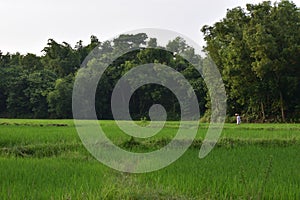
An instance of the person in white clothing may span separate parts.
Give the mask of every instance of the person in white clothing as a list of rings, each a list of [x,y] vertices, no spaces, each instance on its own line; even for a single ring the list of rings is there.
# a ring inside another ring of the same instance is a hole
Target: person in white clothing
[[[239,114],[236,113],[235,115],[236,117],[236,121],[237,125],[241,124],[241,119],[239,115]]]

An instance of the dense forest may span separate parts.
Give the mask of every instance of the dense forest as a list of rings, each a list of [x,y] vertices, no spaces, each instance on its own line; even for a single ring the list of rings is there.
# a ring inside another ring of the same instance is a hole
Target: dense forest
[[[300,10],[292,2],[282,1],[273,5],[269,2],[264,2],[256,5],[248,4],[245,9],[238,7],[227,11],[227,15],[220,21],[211,26],[205,25],[202,29],[206,43],[204,50],[207,56],[211,57],[219,68],[224,82],[227,95],[227,111],[229,121],[236,111],[241,114],[244,121],[254,122],[299,122],[300,117]],[[199,102],[199,107],[203,120],[209,120],[210,108],[209,94],[203,79],[197,70],[186,60],[178,54],[183,54],[205,66],[206,59],[196,54],[194,49],[179,37],[169,41],[165,47],[155,48],[158,46],[156,38],[150,38],[144,33],[132,35],[121,35],[111,41],[101,41],[95,36],[91,36],[89,45],[84,45],[81,40],[73,47],[66,42],[58,43],[53,39],[49,39],[46,47],[42,49],[43,55],[10,53],[4,54],[0,51],[0,117],[19,118],[72,118],[72,94],[74,81],[81,64],[93,49],[97,48],[103,55],[116,52],[134,46],[142,48],[122,56],[113,62],[105,72],[98,85],[96,100],[96,111],[99,119],[112,119],[110,100],[113,88],[117,82],[127,71],[136,66],[147,63],[161,63],[169,66],[181,73],[190,83],[193,87]],[[169,120],[177,120],[180,116],[180,108],[177,100],[170,90],[159,85],[151,84],[141,87],[134,93],[130,101],[130,112],[134,119],[147,118],[149,109],[154,103],[161,103],[167,111]]]

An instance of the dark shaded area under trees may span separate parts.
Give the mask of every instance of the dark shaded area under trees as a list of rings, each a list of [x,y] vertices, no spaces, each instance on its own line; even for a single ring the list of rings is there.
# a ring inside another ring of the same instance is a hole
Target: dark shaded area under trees
[[[227,11],[226,17],[212,26],[205,25],[201,30],[204,34],[204,38],[207,44],[204,50],[214,61],[218,66],[224,82],[228,98],[228,116],[233,116],[235,112],[241,113],[244,120],[260,122],[270,121],[283,122],[287,121],[299,122],[300,114],[300,11],[292,2],[282,1],[273,5],[269,2],[264,2],[256,5],[248,4],[245,9],[238,7]],[[150,38],[144,33],[133,35],[122,35],[112,41],[100,42],[96,36],[92,36],[89,44],[84,46],[81,40],[73,47],[65,42],[59,44],[54,39],[49,39],[41,57],[33,54],[22,55],[18,53],[10,54],[4,54],[0,52],[0,117],[17,118],[72,118],[72,93],[75,76],[81,64],[88,54],[97,46],[106,53],[113,53],[133,45],[144,48],[124,55],[115,61],[105,72],[98,85],[96,104],[97,115],[99,119],[112,119],[110,104],[110,97],[115,84],[127,71],[136,66],[148,63],[160,63],[170,66],[185,76],[193,87],[198,98],[201,115],[207,118],[210,109],[209,96],[204,81],[197,70],[178,54],[173,54],[163,49],[182,53],[204,64],[205,59],[195,54],[194,49],[188,46],[182,38],[176,38],[160,49],[155,49],[157,43],[155,38]],[[168,89],[158,85],[151,84],[140,87],[133,95],[130,102],[130,111],[133,118],[138,119],[148,116],[148,111],[152,104],[161,103],[167,111],[169,120],[175,120],[180,119],[180,109],[177,99]]]

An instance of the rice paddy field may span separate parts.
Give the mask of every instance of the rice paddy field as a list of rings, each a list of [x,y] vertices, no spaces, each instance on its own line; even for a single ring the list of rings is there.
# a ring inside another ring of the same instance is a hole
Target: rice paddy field
[[[162,169],[153,172],[138,174],[123,173],[110,168],[97,161],[84,147],[77,133],[72,120],[34,120],[12,119],[0,119],[0,199],[300,199],[300,124],[242,124],[238,126],[234,124],[225,124],[222,134],[215,148],[204,159],[199,159],[198,154],[209,124],[200,124],[197,136],[188,150],[177,161]],[[113,121],[102,121],[99,122],[109,138],[117,145],[129,151],[150,151],[158,149],[168,143],[176,133],[179,122],[167,122],[161,132],[153,137],[145,139],[134,139],[123,133]]]

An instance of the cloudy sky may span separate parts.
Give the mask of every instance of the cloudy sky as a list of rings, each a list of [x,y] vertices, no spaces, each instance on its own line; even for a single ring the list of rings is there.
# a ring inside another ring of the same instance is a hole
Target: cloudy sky
[[[1,21],[0,36],[0,50],[3,52],[9,52],[13,53],[18,51],[24,54],[29,53],[41,54],[41,50],[45,47],[48,39],[52,38],[59,42],[65,41],[74,46],[78,40],[83,40],[84,44],[88,44],[90,35],[96,35],[102,41],[135,29],[148,28],[157,28],[168,29],[185,35],[202,46],[204,44],[200,30],[203,25],[207,24],[211,25],[225,16],[226,9],[238,6],[244,7],[248,3],[258,3],[262,0],[143,0],[73,0],[0,0],[0,17]],[[300,6],[300,0],[294,0],[293,2]]]

